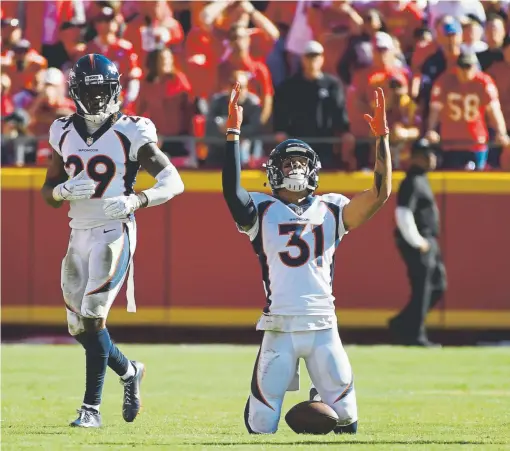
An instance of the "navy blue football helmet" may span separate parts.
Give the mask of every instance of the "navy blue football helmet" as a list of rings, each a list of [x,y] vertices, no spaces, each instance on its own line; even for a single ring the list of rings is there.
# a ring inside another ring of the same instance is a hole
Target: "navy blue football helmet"
[[[98,54],[88,54],[79,59],[69,73],[69,92],[76,105],[77,109],[79,115],[92,122],[99,123],[104,121],[108,117],[119,110],[119,106],[118,97],[121,90],[120,79],[120,75],[114,63],[102,55]]]
[[[273,192],[283,188],[293,191],[302,191],[307,190],[310,194],[318,188],[319,172],[321,165],[318,155],[308,144],[301,140],[297,139],[289,139],[280,143],[271,151],[268,162],[264,166],[266,170],[269,183]],[[303,157],[307,158],[307,166],[305,171],[291,171],[287,177],[284,175],[283,166],[284,161],[292,157]]]

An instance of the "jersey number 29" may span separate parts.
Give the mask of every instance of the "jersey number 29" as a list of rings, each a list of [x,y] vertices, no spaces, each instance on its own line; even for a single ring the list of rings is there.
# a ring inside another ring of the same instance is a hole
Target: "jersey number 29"
[[[105,155],[96,155],[87,162],[86,171],[89,177],[98,183],[95,192],[90,198],[101,198],[115,175],[116,169],[114,161]],[[80,173],[85,167],[83,160],[77,155],[69,155],[65,164],[66,168],[74,166],[74,176]]]
[[[293,267],[298,267],[303,265],[309,260],[311,252],[308,243],[301,237],[308,224],[279,224],[279,235],[290,235],[287,245],[287,247],[294,246],[298,248],[300,252],[297,257],[292,257],[288,251],[284,252],[279,252],[280,259],[286,266]],[[317,266],[322,267],[322,263],[324,251],[324,235],[322,225],[317,225],[315,226],[311,226],[315,244],[314,249],[314,255]]]

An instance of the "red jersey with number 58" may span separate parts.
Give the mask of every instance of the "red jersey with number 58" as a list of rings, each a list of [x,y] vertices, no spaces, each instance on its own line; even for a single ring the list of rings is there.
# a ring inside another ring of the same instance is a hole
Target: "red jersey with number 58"
[[[485,115],[487,108],[491,102],[498,101],[498,92],[493,80],[490,76],[482,72],[477,73],[473,79],[465,82],[460,82],[455,73],[449,72],[440,76],[434,84],[432,90],[431,103],[439,103],[443,107],[440,114],[440,133],[443,150],[458,150],[481,151],[486,149],[488,141],[488,129]]]

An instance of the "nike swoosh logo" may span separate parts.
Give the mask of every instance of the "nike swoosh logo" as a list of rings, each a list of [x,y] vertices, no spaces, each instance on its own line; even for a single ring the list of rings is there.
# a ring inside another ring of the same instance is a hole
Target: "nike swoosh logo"
[[[104,230],[103,233],[107,233],[115,230],[116,229],[113,229],[109,230]]]

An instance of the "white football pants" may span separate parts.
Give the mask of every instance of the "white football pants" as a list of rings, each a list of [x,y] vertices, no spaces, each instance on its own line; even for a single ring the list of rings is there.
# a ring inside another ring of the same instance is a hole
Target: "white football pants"
[[[265,331],[252,376],[251,391],[245,410],[245,423],[249,431],[269,434],[277,431],[284,396],[295,375],[298,359],[303,358],[312,381],[323,401],[335,410],[339,417],[339,425],[349,425],[358,420],[353,376],[349,360],[340,340],[337,328],[321,330],[285,333],[281,332]]]
[[[84,331],[82,318],[106,318],[111,307],[124,282],[136,248],[136,226],[134,222],[123,223],[119,221],[113,221],[104,226],[87,229],[72,229],[67,253],[62,262],[61,275],[61,286],[66,307],[69,333],[74,336]]]

